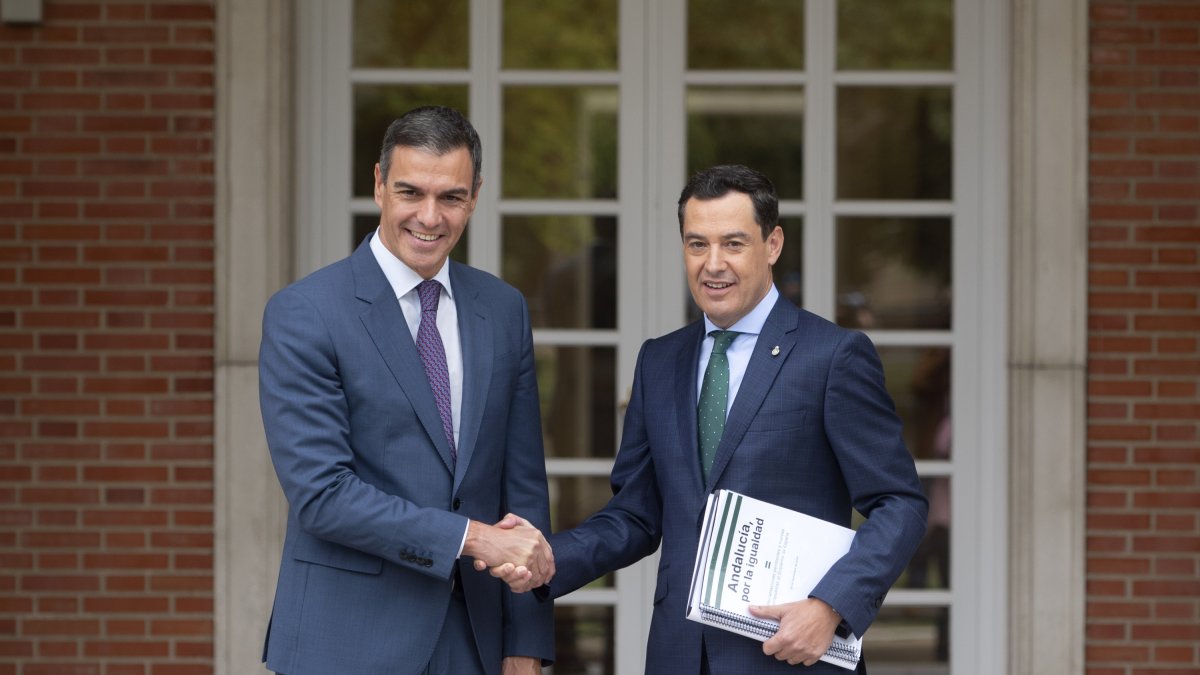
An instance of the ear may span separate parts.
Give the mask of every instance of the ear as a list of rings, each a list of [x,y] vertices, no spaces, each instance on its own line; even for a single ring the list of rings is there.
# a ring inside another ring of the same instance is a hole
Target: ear
[[[480,176],[475,186],[470,199],[470,207],[472,214],[477,203],[483,183],[483,177]]]
[[[381,170],[379,163],[374,164],[374,201],[381,209],[383,206],[383,198],[386,191],[382,181]]]
[[[784,233],[781,227],[777,225],[774,229],[768,236],[766,242],[769,260],[769,264],[774,265],[780,256],[782,251],[782,247],[784,242]]]

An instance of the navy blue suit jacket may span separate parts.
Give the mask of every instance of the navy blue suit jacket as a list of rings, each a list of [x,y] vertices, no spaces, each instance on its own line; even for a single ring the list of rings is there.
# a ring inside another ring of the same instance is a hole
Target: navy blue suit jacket
[[[885,595],[904,568],[925,532],[927,505],[891,399],[885,389],[880,361],[872,344],[863,334],[843,329],[780,298],[772,310],[757,341],[730,412],[708,481],[700,471],[696,420],[698,360],[704,329],[701,321],[642,345],[612,478],[614,495],[606,506],[577,527],[552,536],[558,571],[549,588],[553,596],[561,596],[609,571],[632,564],[662,545],[645,671],[657,675],[698,675],[702,638],[714,674],[794,673],[800,670],[763,654],[761,642],[685,619],[685,610],[706,496],[717,488],[726,488],[849,527],[853,509],[865,516],[849,553],[837,562],[811,594],[831,605],[858,636],[872,623]],[[821,662],[803,672],[844,674],[846,670]]]
[[[510,511],[526,517],[545,532],[549,532],[548,500],[529,314],[518,291],[485,272],[451,262],[449,273],[457,308],[464,368],[457,464],[452,463],[435,400],[399,303],[366,241],[350,257],[318,271],[273,295],[265,310],[259,363],[261,408],[272,460],[289,504],[286,539],[263,659],[271,670],[294,675],[341,673],[392,675],[422,672],[436,644],[451,597],[453,568],[458,565],[477,647],[489,675],[498,675],[502,656],[553,657],[552,605],[511,593],[502,582],[455,559],[469,518],[492,524]]]

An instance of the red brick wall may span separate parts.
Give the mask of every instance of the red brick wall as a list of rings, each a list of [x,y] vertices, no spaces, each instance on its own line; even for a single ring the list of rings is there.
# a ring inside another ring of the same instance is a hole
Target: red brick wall
[[[37,27],[0,26],[0,463],[0,675],[185,675],[212,671],[213,7],[211,2],[44,1],[45,21]],[[1200,395],[1200,1],[1152,2],[1092,0],[1091,25],[1089,476],[1087,567],[1088,675],[1200,672]]]
[[[213,2],[44,0],[41,25],[0,27],[0,357],[0,675],[186,675],[212,672],[213,614],[213,149],[214,11]]]
[[[1197,389],[1200,382],[1200,93],[1200,1],[1152,2],[1093,0],[1090,5],[1090,257],[1088,417],[1087,604],[1086,664],[1089,675],[1200,673],[1200,400]]]

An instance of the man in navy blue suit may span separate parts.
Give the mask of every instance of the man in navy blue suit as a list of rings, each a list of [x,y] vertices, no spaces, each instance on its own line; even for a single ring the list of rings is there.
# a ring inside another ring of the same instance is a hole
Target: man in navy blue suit
[[[379,227],[348,258],[324,268],[276,293],[265,308],[260,359],[261,408],[272,460],[289,505],[286,539],[263,659],[270,670],[291,675],[531,675],[553,656],[552,605],[514,592],[498,580],[471,570],[469,557],[515,562],[525,572],[510,583],[517,591],[546,582],[554,573],[553,556],[541,532],[549,532],[548,499],[529,312],[518,291],[488,274],[448,260],[478,201],[482,147],[473,126],[453,109],[427,106],[406,113],[387,128],[375,174],[374,198],[381,211]],[[510,512],[524,517],[508,530],[492,525]]]
[[[577,527],[551,536],[558,571],[549,589],[557,597],[662,548],[645,671],[654,675],[726,675],[794,672],[795,664],[810,666],[805,673],[845,673],[840,667],[818,661],[839,628],[861,636],[876,616],[886,593],[904,568],[925,533],[927,507],[874,347],[865,335],[839,327],[782,299],[771,279],[784,242],[774,187],[764,175],[742,166],[718,166],[695,175],[681,193],[678,212],[688,284],[703,319],[642,346],[611,479],[614,495],[606,506]],[[706,496],[723,487],[848,527],[854,510],[865,516],[848,554],[835,564],[805,600],[757,609],[758,615],[780,620],[779,633],[764,643],[685,619],[685,609]],[[503,577],[515,569],[498,564],[491,573]]]

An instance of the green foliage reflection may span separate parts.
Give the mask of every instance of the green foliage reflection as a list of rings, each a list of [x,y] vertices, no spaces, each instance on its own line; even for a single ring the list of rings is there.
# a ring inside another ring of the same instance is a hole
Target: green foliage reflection
[[[953,0],[838,0],[838,68],[844,70],[949,70],[953,68]]]
[[[618,66],[617,0],[608,0],[505,0],[503,22],[503,67],[507,69],[549,69],[616,70]]]
[[[613,87],[513,87],[505,88],[503,96],[503,197],[515,198],[614,198],[617,194],[617,90]]]
[[[804,1],[794,0],[689,0],[687,14],[687,68],[692,69],[729,70],[800,70],[804,68]]]
[[[439,0],[435,2],[383,0],[355,0],[353,10],[354,32],[352,65],[357,68],[466,68],[469,64],[468,48],[469,44],[469,0]]]

